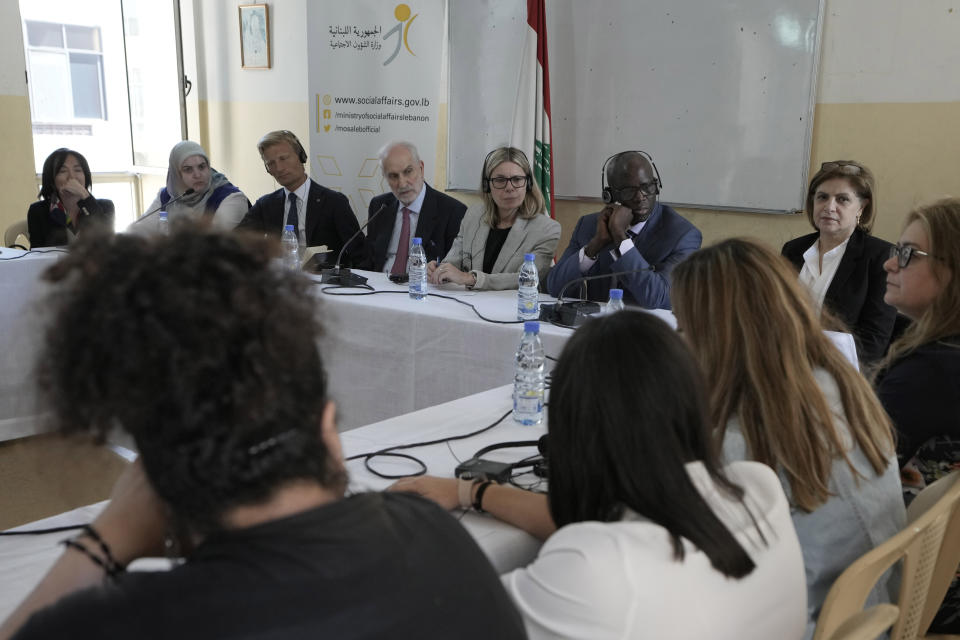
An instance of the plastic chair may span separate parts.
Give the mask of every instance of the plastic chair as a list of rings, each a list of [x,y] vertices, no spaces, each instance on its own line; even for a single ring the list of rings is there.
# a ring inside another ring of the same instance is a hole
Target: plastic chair
[[[936,491],[915,508],[915,519],[902,531],[853,562],[838,578],[828,594],[818,620],[814,640],[861,640],[874,639],[892,626],[890,640],[912,640],[922,637],[947,588],[935,585],[940,597],[932,607],[933,613],[927,611],[928,594],[937,596],[931,589],[935,577],[941,579],[937,566],[944,537],[948,530],[953,533],[960,524],[960,484],[955,473],[943,479],[944,487],[938,481],[927,490]],[[902,559],[900,590],[896,605],[882,604],[863,611],[865,601],[873,586],[888,569]],[[949,570],[954,571],[957,565],[955,560]],[[922,506],[931,504],[925,511]]]
[[[20,235],[24,236],[29,243],[29,233],[27,220],[21,220],[10,225],[4,232],[4,246],[12,248],[18,248],[26,250],[30,247],[17,243]]]
[[[960,563],[960,516],[955,515],[948,524],[934,569],[919,627],[921,631],[927,630],[937,613]],[[924,488],[911,503],[907,510],[907,522],[912,523],[935,505],[946,493],[960,484],[960,471],[955,471]],[[960,635],[931,634],[924,637],[930,640],[960,639]]]

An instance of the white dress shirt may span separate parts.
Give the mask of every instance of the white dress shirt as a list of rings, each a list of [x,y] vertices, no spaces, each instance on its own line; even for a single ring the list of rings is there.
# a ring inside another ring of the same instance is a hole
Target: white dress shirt
[[[424,183],[416,199],[409,205],[405,205],[401,202],[398,202],[398,211],[393,228],[390,241],[387,248],[386,259],[384,265],[383,272],[387,273],[391,272],[395,260],[400,237],[402,229],[402,223],[403,219],[402,212],[404,206],[410,211],[410,240],[415,236],[416,228],[426,191],[426,184]]]
[[[819,253],[819,240],[815,241],[812,246],[805,251],[803,255],[804,263],[799,275],[799,281],[809,289],[816,309],[818,313],[822,308],[826,293],[835,275],[850,239],[848,238],[844,242],[827,252],[821,257]]]

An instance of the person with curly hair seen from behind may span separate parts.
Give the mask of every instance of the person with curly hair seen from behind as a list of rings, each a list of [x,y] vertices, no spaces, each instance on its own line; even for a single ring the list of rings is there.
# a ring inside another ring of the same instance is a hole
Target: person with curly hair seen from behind
[[[377,493],[345,494],[347,478],[319,351],[317,314],[309,280],[277,268],[274,242],[187,228],[168,237],[119,236],[82,243],[47,273],[55,285],[55,314],[41,362],[42,379],[56,424],[62,432],[101,438],[116,427],[133,437],[141,457],[119,479],[110,501],[88,530],[75,537],[40,584],[0,628],[0,638],[45,638],[78,635],[101,638],[349,638],[416,637],[523,638],[522,623],[484,555],[462,527],[434,504],[415,496]],[[166,532],[174,532],[187,560],[166,572],[124,572],[123,567],[137,558],[162,554]]]
[[[67,245],[74,241],[81,233],[94,226],[113,231],[115,210],[113,201],[106,199],[97,199],[91,195],[92,175],[86,159],[78,152],[63,147],[51,153],[44,162],[41,181],[40,200],[28,207],[28,230],[31,248]]]
[[[852,562],[906,526],[891,425],[870,386],[825,333],[814,309],[786,261],[766,247],[747,240],[731,239],[692,254],[673,271],[673,297],[678,326],[694,351],[706,379],[710,381],[710,424],[726,461],[753,460],[771,466],[778,474],[792,505],[792,517],[803,551],[807,582],[808,620],[806,638],[810,638],[828,590],[842,571]],[[873,589],[867,605],[891,601],[897,585],[887,575]]]
[[[418,492],[449,508],[471,505],[546,540],[532,564],[501,576],[522,615],[530,638],[637,639],[685,638],[798,640],[804,632],[806,598],[801,554],[783,489],[773,471],[760,463],[740,461],[723,467],[712,443],[707,418],[704,381],[688,348],[668,324],[645,312],[627,311],[590,319],[569,338],[553,371],[548,418],[547,453],[550,477],[547,496],[505,485],[423,476],[397,482],[392,490]]]
[[[800,280],[809,290],[817,309],[825,308],[842,321],[855,337],[859,359],[865,364],[872,364],[882,358],[890,342],[896,316],[896,310],[884,301],[886,281],[883,265],[889,254],[890,243],[870,235],[877,209],[875,179],[868,167],[853,161],[825,162],[810,181],[805,206],[807,218],[816,231],[785,243],[781,252],[797,269]]]
[[[887,272],[887,301],[914,322],[893,345],[876,378],[877,393],[899,433],[897,445],[906,498],[910,499],[925,487],[960,466],[960,395],[957,391],[960,380],[960,198],[949,198],[918,207],[909,213],[899,241],[884,266]],[[930,633],[960,634],[960,579],[958,575],[930,628]]]

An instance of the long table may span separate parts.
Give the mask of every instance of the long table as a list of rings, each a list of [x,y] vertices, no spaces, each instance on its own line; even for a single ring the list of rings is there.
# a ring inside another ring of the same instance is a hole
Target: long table
[[[350,456],[399,444],[423,441],[471,432],[494,422],[510,409],[512,386],[506,385],[454,401],[400,416],[341,434],[345,455]],[[66,532],[22,537],[0,537],[0,620],[4,619],[29,592],[63,551],[58,541],[73,534]],[[454,513],[477,541],[497,571],[501,573],[527,564],[535,557],[540,545],[538,541],[524,532],[481,513]],[[535,440],[546,431],[544,426],[520,426],[509,417],[485,433],[460,441],[407,450],[426,464],[430,474],[451,477],[459,460],[469,459],[480,447],[496,442]],[[15,529],[28,530],[91,522],[104,506],[104,502],[83,507]],[[351,492],[384,489],[393,482],[378,477],[366,470],[362,460],[348,462]],[[414,469],[414,464],[389,458],[378,458],[371,461],[373,467],[382,472],[395,474],[408,473]],[[492,453],[484,457],[504,461],[516,461],[536,452],[534,448],[522,448]],[[164,560],[148,559],[134,563],[132,570],[157,570],[169,566]]]

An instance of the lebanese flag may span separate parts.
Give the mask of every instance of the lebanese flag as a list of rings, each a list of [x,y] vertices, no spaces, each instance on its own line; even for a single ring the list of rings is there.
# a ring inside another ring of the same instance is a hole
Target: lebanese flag
[[[553,194],[551,116],[545,9],[545,0],[527,0],[527,27],[517,97],[514,109],[511,136],[511,145],[524,151],[532,161],[534,181],[538,184],[545,198],[547,213],[554,218],[552,208]]]

